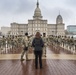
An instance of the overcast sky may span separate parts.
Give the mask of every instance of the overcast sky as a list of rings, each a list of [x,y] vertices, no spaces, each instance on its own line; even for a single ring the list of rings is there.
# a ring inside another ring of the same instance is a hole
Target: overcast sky
[[[33,14],[34,16],[34,11],[36,7],[36,4],[37,0],[0,0],[0,29],[2,26],[6,26],[10,27],[10,23],[14,22],[21,23],[25,24],[28,23],[28,19],[32,19]],[[57,23],[56,22],[56,18],[59,14],[59,10],[62,17],[65,24],[65,29],[67,25],[71,25],[75,24],[76,26],[76,0],[39,0],[39,7],[40,7],[43,18],[48,20],[48,23],[53,24]]]

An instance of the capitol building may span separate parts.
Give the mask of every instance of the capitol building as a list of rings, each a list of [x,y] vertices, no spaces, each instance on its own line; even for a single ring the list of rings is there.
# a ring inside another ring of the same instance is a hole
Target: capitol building
[[[63,19],[61,15],[59,14],[56,19],[56,23],[54,24],[48,24],[46,19],[43,19],[43,17],[39,6],[39,2],[37,0],[36,8],[34,12],[33,19],[29,19],[27,24],[23,24],[15,23],[16,22],[11,23],[11,35],[15,35],[13,36],[18,35],[24,35],[27,31],[28,35],[36,35],[34,34],[38,31],[43,35],[44,32],[47,36],[52,35],[60,36],[58,35],[64,36],[65,34],[65,24],[63,23]]]

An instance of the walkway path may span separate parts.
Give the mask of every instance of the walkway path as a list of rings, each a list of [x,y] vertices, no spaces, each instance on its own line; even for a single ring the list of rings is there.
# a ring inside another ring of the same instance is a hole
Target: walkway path
[[[66,53],[68,52],[64,51],[61,49],[59,53],[56,53],[56,51],[49,47],[47,47],[47,57],[43,57],[43,69],[39,69],[38,67],[37,71],[34,67],[34,57],[33,53],[30,53],[29,55],[29,59],[32,59],[29,61],[24,60],[23,62],[20,61],[20,57],[21,53],[19,53],[19,52],[15,54],[16,53],[10,54],[0,54],[0,75],[76,75],[76,55],[70,54],[72,53]]]

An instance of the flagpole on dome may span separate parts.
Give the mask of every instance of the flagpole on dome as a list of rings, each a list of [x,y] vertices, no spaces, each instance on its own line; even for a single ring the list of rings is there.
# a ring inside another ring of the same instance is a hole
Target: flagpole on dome
[[[37,0],[37,7],[39,7],[39,0]]]

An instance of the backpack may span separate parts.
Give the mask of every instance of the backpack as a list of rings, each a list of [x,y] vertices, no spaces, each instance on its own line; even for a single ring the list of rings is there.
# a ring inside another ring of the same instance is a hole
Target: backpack
[[[44,43],[42,39],[43,38],[34,38],[32,45],[33,46],[35,51],[39,51],[43,49]]]

